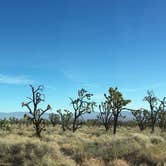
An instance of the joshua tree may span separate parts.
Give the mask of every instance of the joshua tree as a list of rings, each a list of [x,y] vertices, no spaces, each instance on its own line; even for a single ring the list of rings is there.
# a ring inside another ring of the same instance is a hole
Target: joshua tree
[[[107,101],[105,102],[107,102],[109,106],[112,111],[113,117],[113,134],[116,134],[116,130],[118,121],[118,119],[121,115],[121,111],[126,108],[123,107],[125,106],[131,102],[131,100],[125,100],[123,97],[122,93],[119,91],[118,90],[117,86],[116,88],[110,88],[109,91],[109,96],[105,95],[107,94],[104,95]]]
[[[74,132],[82,126],[82,122],[80,118],[81,118],[83,114],[87,113],[91,113],[94,110],[95,102],[93,102],[91,101],[91,97],[94,95],[89,93],[84,89],[82,89],[78,91],[78,98],[74,99],[70,98],[72,106],[74,110],[73,119],[73,124],[72,128],[73,132]]]
[[[143,131],[147,126],[149,118],[149,114],[148,110],[142,108],[142,109],[135,110],[131,109],[128,109],[126,110],[130,110],[135,119],[140,130],[141,131]]]
[[[69,111],[68,110],[64,110],[63,113],[60,108],[59,110],[57,110],[58,115],[59,113],[60,119],[60,123],[62,127],[63,131],[66,131],[66,129],[71,130],[71,127],[70,127],[72,123],[73,114]]]
[[[108,103],[106,102],[103,103],[102,102],[100,106],[99,104],[99,108],[100,114],[99,112],[98,118],[104,126],[106,131],[108,131],[110,128],[112,120],[112,110]]]
[[[51,123],[53,126],[53,127],[58,124],[60,123],[60,118],[58,114],[50,113],[49,115],[49,119]]]
[[[164,111],[160,111],[158,115],[158,124],[161,130],[161,131],[165,131],[166,129],[166,112]]]
[[[157,117],[160,110],[160,106],[158,106],[158,102],[159,102],[158,98],[154,95],[153,91],[149,91],[148,89],[147,94],[148,95],[144,97],[144,101],[147,101],[150,107],[150,115],[149,119],[151,128],[151,132],[153,133],[155,129],[155,126],[157,121]]]
[[[158,119],[157,117],[159,126],[163,132],[164,130],[165,132],[166,126],[166,110],[165,112],[166,106],[166,97],[164,97],[162,101],[160,101],[159,111],[158,114]]]
[[[41,137],[41,133],[45,128],[45,123],[43,118],[41,117],[45,114],[44,113],[51,109],[51,106],[49,105],[47,105],[46,109],[39,108],[39,104],[41,104],[41,102],[44,102],[44,94],[42,94],[42,92],[44,88],[42,85],[39,86],[35,89],[31,84],[30,86],[32,94],[32,96],[31,97],[27,97],[27,99],[30,101],[24,102],[22,103],[22,107],[26,107],[28,109],[29,113],[29,115],[27,115],[28,119],[31,121],[32,121],[36,134],[37,137]]]

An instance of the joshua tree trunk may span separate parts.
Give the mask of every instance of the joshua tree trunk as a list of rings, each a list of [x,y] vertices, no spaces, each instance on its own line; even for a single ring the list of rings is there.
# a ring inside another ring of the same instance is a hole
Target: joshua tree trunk
[[[76,125],[76,118],[74,118],[73,123],[73,134],[75,132],[77,128]]]
[[[144,130],[144,126],[141,124],[138,125],[141,132],[142,131]]]
[[[155,123],[153,123],[152,122],[151,133],[154,133],[155,129]]]
[[[109,125],[105,125],[105,130],[108,131],[110,127]]]
[[[117,123],[118,119],[118,115],[114,117],[114,123],[113,130],[113,134],[116,134]]]

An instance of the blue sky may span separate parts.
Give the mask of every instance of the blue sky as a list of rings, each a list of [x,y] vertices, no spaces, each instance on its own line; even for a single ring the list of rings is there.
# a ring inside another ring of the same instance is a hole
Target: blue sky
[[[166,0],[82,0],[34,0],[6,0],[0,2],[0,101],[0,112],[22,111],[20,103],[30,94],[30,90],[27,85],[30,83],[34,85],[45,84],[46,103],[50,103],[54,110],[58,108],[70,108],[68,96],[74,97],[80,88],[85,88],[94,94],[93,99],[99,102],[103,99],[103,93],[107,93],[109,87],[114,86],[118,86],[126,98],[132,99],[132,104],[129,106],[133,108],[139,108],[147,105],[142,100],[146,93],[147,89],[153,89],[157,96],[165,96],[166,82],[165,72],[166,50]]]

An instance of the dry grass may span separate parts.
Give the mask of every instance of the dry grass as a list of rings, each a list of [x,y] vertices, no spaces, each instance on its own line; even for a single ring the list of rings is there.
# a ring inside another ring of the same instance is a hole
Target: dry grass
[[[83,166],[117,166],[140,165],[153,165],[162,164],[166,163],[166,133],[162,133],[157,130],[156,133],[152,134],[147,130],[141,133],[135,128],[122,128],[124,127],[118,129],[118,133],[115,137],[111,132],[106,133],[103,128],[86,127],[86,126],[74,134],[68,131],[63,133],[59,127],[50,127],[44,132],[41,140],[33,136],[33,132],[32,128],[20,127],[22,128],[13,127],[12,131],[5,133],[4,131],[0,131],[0,165],[8,165],[19,166],[17,165],[34,166],[38,165],[45,166],[74,166],[78,165]]]

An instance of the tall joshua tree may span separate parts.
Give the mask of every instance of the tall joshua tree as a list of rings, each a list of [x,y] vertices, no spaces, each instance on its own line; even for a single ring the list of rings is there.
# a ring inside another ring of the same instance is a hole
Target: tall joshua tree
[[[155,126],[157,121],[157,117],[160,110],[158,105],[159,103],[157,102],[159,102],[158,98],[154,95],[153,91],[149,91],[148,89],[147,94],[148,95],[144,97],[144,101],[147,101],[149,105],[150,109],[150,115],[149,119],[151,128],[151,132],[153,133],[155,129]]]
[[[39,86],[35,89],[31,84],[30,86],[32,95],[31,97],[27,97],[28,101],[22,103],[22,107],[26,107],[28,109],[29,113],[29,115],[27,115],[28,119],[31,121],[32,121],[36,134],[37,137],[41,137],[41,133],[45,128],[45,123],[43,118],[41,117],[45,114],[44,113],[51,109],[51,106],[49,105],[44,109],[40,108],[39,105],[40,104],[45,101],[45,97],[43,93],[42,94],[44,87],[41,85]]]
[[[78,90],[78,97],[75,99],[70,98],[72,106],[74,110],[73,119],[73,123],[72,128],[73,132],[74,132],[82,126],[82,123],[80,118],[81,118],[83,114],[87,113],[91,113],[93,111],[95,104],[96,103],[91,101],[91,96],[92,98],[93,94],[87,93],[89,92],[84,89],[80,89],[82,90]]]
[[[99,106],[99,108],[100,114],[99,112],[98,118],[104,126],[106,131],[108,131],[109,130],[111,125],[112,119],[113,115],[112,117],[112,112],[111,108],[107,102],[103,102],[105,103],[101,103]]]
[[[110,88],[109,91],[109,95],[107,96],[106,94],[104,95],[109,106],[112,111],[113,117],[113,134],[116,134],[117,125],[118,121],[118,119],[120,116],[123,109],[125,109],[124,107],[132,101],[130,100],[125,100],[123,97],[122,93],[119,91],[118,90],[117,86],[116,88]]]
[[[158,116],[157,120],[158,118],[158,124],[161,130],[164,131],[166,130],[166,97],[164,97],[163,100],[160,100],[160,104],[159,109]]]

